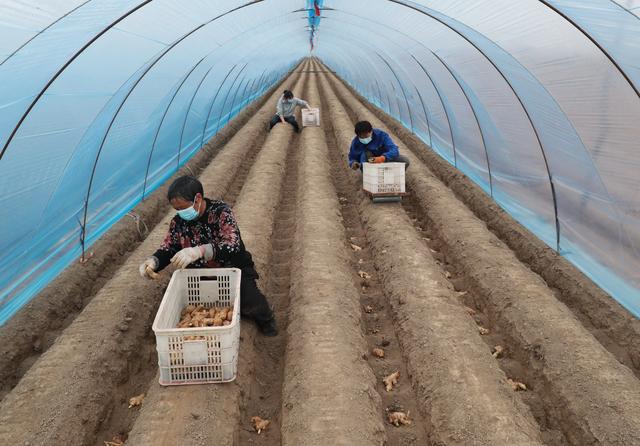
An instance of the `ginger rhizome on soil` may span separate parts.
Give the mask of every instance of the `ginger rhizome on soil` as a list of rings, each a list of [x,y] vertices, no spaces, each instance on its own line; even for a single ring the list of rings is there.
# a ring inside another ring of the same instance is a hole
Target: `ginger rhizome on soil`
[[[251,418],[251,422],[253,423],[254,429],[258,432],[256,433],[261,434],[262,431],[266,430],[270,423],[270,420],[263,419],[259,416],[255,416]]]
[[[400,371],[396,371],[383,379],[383,383],[385,384],[386,391],[388,392],[392,390],[393,390],[393,386],[397,384],[400,375]]]
[[[144,401],[145,393],[129,398],[129,407],[130,408],[142,405],[143,399]]]
[[[411,420],[409,418],[409,412],[406,413],[402,412],[393,412],[388,415],[388,419],[389,423],[394,425],[394,426],[398,427],[401,425],[409,425],[411,424]]]

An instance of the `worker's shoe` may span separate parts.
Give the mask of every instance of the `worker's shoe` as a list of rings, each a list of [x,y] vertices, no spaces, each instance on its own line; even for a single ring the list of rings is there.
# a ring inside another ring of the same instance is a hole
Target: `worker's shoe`
[[[261,333],[265,336],[269,337],[273,337],[278,335],[278,331],[276,323],[275,318],[273,318],[267,321],[256,321],[259,329]]]

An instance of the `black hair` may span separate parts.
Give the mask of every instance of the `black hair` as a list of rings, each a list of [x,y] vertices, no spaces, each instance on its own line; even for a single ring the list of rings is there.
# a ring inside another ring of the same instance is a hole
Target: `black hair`
[[[371,123],[368,121],[360,121],[355,124],[355,132],[357,136],[360,136],[365,134],[371,132],[373,128]]]
[[[289,90],[285,90],[283,95],[285,99],[292,99],[294,97],[293,93]]]
[[[177,178],[170,186],[167,194],[169,202],[170,201],[176,198],[183,199],[189,201],[194,201],[196,195],[199,193],[203,196],[203,187],[200,181],[193,177],[188,175]]]

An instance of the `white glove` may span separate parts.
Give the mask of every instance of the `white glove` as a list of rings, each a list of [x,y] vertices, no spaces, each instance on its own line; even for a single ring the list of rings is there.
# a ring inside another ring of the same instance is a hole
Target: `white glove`
[[[212,257],[212,255],[208,255],[210,250],[212,252],[212,245],[200,245],[202,246],[191,247],[185,248],[180,251],[171,259],[171,263],[172,263],[178,268],[183,269],[187,267],[187,266],[201,258],[205,258],[205,260],[210,260]]]
[[[151,256],[144,261],[139,267],[139,273],[143,278],[147,278],[154,279],[158,277],[158,275],[155,271],[157,270],[159,264],[158,260],[155,256]]]

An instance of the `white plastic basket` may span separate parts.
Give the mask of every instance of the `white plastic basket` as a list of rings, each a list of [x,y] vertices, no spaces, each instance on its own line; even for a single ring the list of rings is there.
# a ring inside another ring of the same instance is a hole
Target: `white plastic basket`
[[[163,298],[153,324],[153,330],[156,336],[161,386],[229,382],[236,378],[240,331],[240,292],[241,270],[234,268],[223,269],[195,269],[175,270]],[[185,328],[175,328],[180,320],[182,310],[189,304],[202,305],[207,308],[233,306],[233,317],[230,325],[217,327]],[[186,339],[190,337],[198,337],[194,340]]]
[[[400,194],[405,194],[405,163],[394,162],[376,164],[372,163],[363,163],[363,189],[368,192],[374,195],[378,195],[383,194],[387,195]]]
[[[318,108],[313,108],[311,109],[302,109],[302,121],[303,127],[320,127],[320,113]]]

